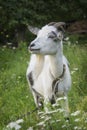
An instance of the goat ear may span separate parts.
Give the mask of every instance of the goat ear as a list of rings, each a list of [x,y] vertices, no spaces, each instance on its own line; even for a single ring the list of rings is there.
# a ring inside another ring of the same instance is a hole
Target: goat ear
[[[57,37],[59,40],[63,40],[64,36],[63,32],[61,31],[59,31]]]
[[[40,29],[39,28],[28,25],[27,28],[28,26],[29,31],[36,35],[37,35]]]

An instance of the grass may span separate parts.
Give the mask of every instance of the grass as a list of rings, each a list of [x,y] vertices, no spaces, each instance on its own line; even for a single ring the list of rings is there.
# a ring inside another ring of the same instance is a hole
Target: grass
[[[43,125],[44,126],[44,130],[61,130],[59,129],[68,130],[75,130],[73,129],[80,130],[86,130],[87,128],[87,44],[79,44],[73,43],[77,40],[74,38],[71,39],[72,43],[68,45],[64,43],[64,53],[68,59],[70,63],[70,68],[72,76],[72,87],[70,92],[69,95],[70,115],[70,123],[65,121],[63,117],[63,113],[61,112],[54,112],[55,108],[52,108],[53,113],[49,114],[43,113],[38,117],[36,112],[30,115],[26,115],[25,117],[21,117],[25,120],[24,121],[21,125],[22,126],[21,130],[26,130],[30,127],[35,126],[34,130],[38,130],[41,129]],[[4,46],[5,47],[0,47],[0,130],[7,130],[6,127],[10,122],[15,121],[22,115],[27,113],[28,111],[32,111],[35,107],[35,106],[32,95],[30,92],[27,81],[26,80],[26,69],[28,65],[29,59],[29,53],[27,50],[26,43],[21,43],[19,47],[20,48],[14,49],[16,48],[11,49]],[[76,116],[74,112],[78,112]],[[61,109],[57,107],[58,111]],[[42,123],[42,124],[39,123],[43,122]]]

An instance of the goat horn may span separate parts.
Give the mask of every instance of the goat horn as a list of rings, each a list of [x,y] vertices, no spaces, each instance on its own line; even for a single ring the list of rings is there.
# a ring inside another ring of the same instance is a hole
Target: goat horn
[[[66,23],[64,22],[52,22],[47,25],[49,26],[53,26],[57,27],[66,25]]]
[[[58,29],[60,29],[65,32],[64,28],[66,24],[65,22],[52,22],[47,25],[49,26],[53,26],[57,28]]]

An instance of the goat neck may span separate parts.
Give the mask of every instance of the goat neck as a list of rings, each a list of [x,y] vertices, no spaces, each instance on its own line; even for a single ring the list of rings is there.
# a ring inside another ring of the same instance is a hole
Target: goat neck
[[[57,53],[53,55],[49,55],[50,64],[50,68],[51,74],[52,74],[54,78],[58,78],[63,72],[63,49],[62,40],[59,44],[58,42],[58,49]]]

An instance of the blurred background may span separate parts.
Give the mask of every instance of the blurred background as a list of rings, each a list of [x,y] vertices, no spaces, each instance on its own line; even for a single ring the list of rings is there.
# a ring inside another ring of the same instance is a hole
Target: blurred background
[[[36,0],[4,0],[6,1],[0,0],[0,45],[10,43],[12,43],[12,45],[17,47],[21,40],[27,42],[31,40],[31,35],[29,35],[29,32],[26,25],[27,24],[40,27],[50,22],[55,21],[60,21],[69,22],[71,26],[70,25],[69,31],[75,33],[87,33],[87,0]]]

